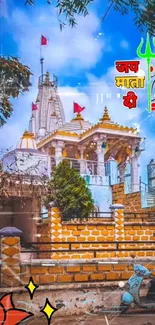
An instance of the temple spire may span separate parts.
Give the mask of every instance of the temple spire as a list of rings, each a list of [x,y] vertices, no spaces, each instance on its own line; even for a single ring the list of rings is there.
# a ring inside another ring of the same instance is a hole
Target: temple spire
[[[99,119],[101,120],[99,121],[106,122],[110,122],[111,121],[111,117],[110,119],[108,109],[105,105],[103,117]]]

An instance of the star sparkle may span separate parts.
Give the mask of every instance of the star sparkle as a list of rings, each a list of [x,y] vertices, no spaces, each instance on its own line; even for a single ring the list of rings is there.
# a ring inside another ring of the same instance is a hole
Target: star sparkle
[[[45,305],[41,311],[46,317],[48,322],[48,325],[50,325],[50,322],[53,315],[58,309],[57,309],[51,305],[48,299],[49,298],[46,298]]]
[[[33,296],[35,291],[39,286],[35,284],[32,277],[30,277],[28,285],[25,286],[25,287],[28,291],[30,295],[31,301],[33,298]]]

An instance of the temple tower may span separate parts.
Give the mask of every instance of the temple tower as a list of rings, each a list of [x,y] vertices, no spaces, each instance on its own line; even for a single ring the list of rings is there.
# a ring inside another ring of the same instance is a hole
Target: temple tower
[[[61,128],[65,123],[65,117],[63,107],[60,98],[58,94],[57,85],[57,77],[53,76],[53,81],[50,80],[50,76],[48,72],[47,71],[46,75],[42,76],[39,78],[38,89],[39,89],[35,105],[36,105],[36,109],[32,110],[32,114],[29,125],[29,132],[33,133],[34,134],[36,139],[40,139],[49,134],[54,132],[57,129]]]

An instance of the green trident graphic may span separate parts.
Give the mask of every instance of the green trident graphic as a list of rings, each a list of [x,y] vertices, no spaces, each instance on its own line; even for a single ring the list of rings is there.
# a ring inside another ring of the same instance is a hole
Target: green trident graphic
[[[147,35],[145,51],[144,53],[141,53],[141,50],[144,43],[144,39],[142,38],[141,37],[141,41],[137,49],[137,54],[139,58],[143,58],[146,59],[147,63],[148,73],[148,90],[147,88],[148,96],[148,112],[151,112],[151,86],[150,69],[150,63],[152,58],[155,58],[155,53],[152,53],[150,43],[149,33],[147,33]],[[155,46],[155,38],[153,38],[153,43]]]

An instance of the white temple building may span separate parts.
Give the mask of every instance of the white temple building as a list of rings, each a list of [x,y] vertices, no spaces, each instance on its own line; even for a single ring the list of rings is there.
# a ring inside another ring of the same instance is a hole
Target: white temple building
[[[97,125],[92,125],[89,121],[85,121],[81,115],[79,114],[69,122],[65,123],[65,113],[58,92],[57,78],[55,76],[51,82],[48,71],[43,78],[39,78],[38,93],[36,104],[37,109],[32,112],[29,125],[29,131],[26,131],[17,145],[16,149],[6,154],[3,158],[3,168],[9,172],[11,164],[16,164],[15,173],[25,173],[33,175],[44,175],[50,177],[53,169],[58,164],[64,159],[68,160],[72,168],[76,168],[85,179],[92,192],[96,208],[101,211],[109,211],[109,207],[112,202],[112,194],[111,185],[121,182],[125,182],[127,191],[132,192],[139,191],[139,164],[138,160],[141,152],[141,144],[142,140],[137,130],[130,127],[119,125],[111,120],[107,107],[104,108],[103,116],[99,118]]]

